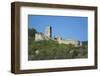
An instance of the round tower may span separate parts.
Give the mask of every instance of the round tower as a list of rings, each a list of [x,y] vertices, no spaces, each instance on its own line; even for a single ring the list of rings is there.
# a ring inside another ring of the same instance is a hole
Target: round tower
[[[44,33],[46,37],[51,38],[52,36],[52,27],[51,26],[47,26],[45,29]]]

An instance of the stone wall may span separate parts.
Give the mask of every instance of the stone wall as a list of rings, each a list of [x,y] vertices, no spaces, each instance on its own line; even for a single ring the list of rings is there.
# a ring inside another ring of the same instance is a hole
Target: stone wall
[[[58,43],[61,44],[71,44],[75,46],[76,47],[80,46],[80,42],[75,40],[59,40]]]
[[[35,41],[45,40],[44,39],[44,38],[42,34],[38,33],[36,33],[35,36]]]

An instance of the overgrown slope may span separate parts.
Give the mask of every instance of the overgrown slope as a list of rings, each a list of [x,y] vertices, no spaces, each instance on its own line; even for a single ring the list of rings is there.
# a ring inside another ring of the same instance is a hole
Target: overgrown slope
[[[30,60],[41,60],[56,59],[68,59],[83,58],[87,58],[87,53],[88,55],[87,51],[87,47],[81,46],[83,47],[75,47],[72,45],[58,44],[56,41],[50,40],[34,41],[32,38],[29,38],[28,47],[28,55],[29,53],[28,58]]]

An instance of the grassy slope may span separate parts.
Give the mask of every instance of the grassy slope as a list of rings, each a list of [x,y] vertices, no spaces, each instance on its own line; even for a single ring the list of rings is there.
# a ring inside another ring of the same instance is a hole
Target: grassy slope
[[[28,55],[29,53],[28,57],[29,55],[28,59],[31,60],[41,60],[56,59],[69,59],[82,58],[86,58],[87,56],[87,47],[82,46],[84,47],[75,47],[72,45],[59,44],[55,41],[51,40],[46,41],[46,40],[36,42],[32,39],[27,40],[29,41],[28,44]]]

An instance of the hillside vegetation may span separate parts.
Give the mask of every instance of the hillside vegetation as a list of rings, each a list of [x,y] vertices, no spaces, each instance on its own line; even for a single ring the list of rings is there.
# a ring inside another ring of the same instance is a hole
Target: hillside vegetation
[[[62,44],[58,44],[56,41],[52,40],[48,40],[34,41],[34,34],[33,34],[34,33],[37,32],[37,30],[36,32],[33,28],[33,32],[32,35],[31,33],[28,39],[28,60],[43,60],[58,59],[70,59],[83,58],[87,58],[88,51],[87,50],[88,46],[87,48],[87,42],[83,42],[84,44],[80,47],[74,47],[73,45],[69,44],[70,45]],[[31,32],[32,30],[31,31],[30,29]]]

